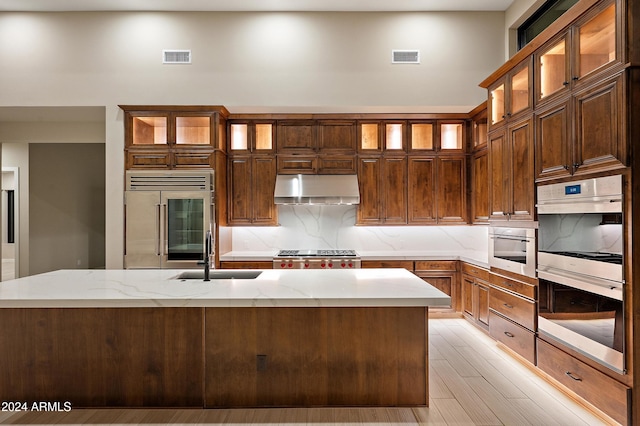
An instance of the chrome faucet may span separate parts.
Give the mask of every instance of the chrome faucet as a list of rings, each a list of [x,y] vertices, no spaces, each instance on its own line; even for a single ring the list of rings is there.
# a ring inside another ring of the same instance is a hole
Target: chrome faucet
[[[211,231],[207,230],[205,235],[204,256],[203,261],[197,263],[200,264],[204,264],[204,281],[210,281],[209,275],[210,267],[210,258],[212,251],[212,238]]]

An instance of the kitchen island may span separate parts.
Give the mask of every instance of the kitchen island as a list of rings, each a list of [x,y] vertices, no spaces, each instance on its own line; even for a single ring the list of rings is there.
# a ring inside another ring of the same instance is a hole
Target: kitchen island
[[[0,283],[0,348],[0,401],[67,401],[74,407],[206,407],[315,406],[407,406],[428,404],[428,307],[446,305],[450,298],[404,269],[366,269],[358,270],[277,271],[273,270],[256,271],[257,278],[225,278],[206,282],[196,279],[178,279],[183,270],[78,270],[58,271]]]

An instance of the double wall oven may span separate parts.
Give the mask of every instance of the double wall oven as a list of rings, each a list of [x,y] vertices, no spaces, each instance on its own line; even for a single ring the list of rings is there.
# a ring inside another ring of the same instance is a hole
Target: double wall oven
[[[556,184],[544,185],[537,188],[538,237],[537,270],[539,281],[539,305],[538,328],[540,334],[560,341],[592,359],[618,372],[624,372],[625,332],[624,309],[624,249],[622,176],[618,175]]]

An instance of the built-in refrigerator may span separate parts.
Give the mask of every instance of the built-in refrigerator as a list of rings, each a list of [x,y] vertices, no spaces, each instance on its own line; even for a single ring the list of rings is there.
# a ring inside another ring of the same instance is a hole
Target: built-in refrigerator
[[[207,231],[214,231],[214,173],[212,169],[189,171],[127,171],[126,176],[125,205],[125,248],[124,265],[126,269],[143,268],[196,268],[203,261]],[[215,247],[212,241],[211,247]]]

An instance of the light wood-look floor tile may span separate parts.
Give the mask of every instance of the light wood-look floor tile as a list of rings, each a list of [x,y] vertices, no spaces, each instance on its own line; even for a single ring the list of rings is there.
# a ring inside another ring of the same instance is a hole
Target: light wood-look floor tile
[[[218,410],[186,409],[74,409],[68,413],[14,413],[0,412],[0,424],[143,425],[179,424],[184,425],[284,425],[288,426],[329,424],[336,425],[435,425],[439,426],[462,425],[532,425],[541,426],[566,425],[595,426],[605,423],[543,380],[530,369],[521,364],[504,351],[488,336],[463,319],[431,319],[429,323],[430,343],[430,407],[330,408],[222,409]]]

